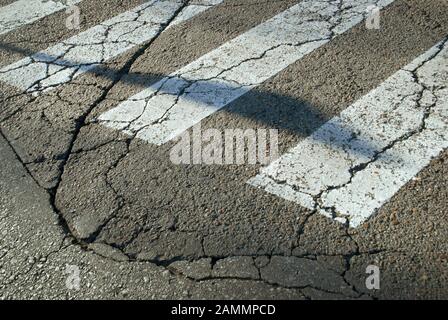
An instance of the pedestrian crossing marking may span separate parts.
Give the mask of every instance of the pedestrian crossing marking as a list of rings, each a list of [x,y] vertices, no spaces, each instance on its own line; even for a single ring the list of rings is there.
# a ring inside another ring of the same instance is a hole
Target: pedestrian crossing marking
[[[277,160],[261,170],[260,174],[247,182],[252,185],[341,222],[348,222],[350,226],[357,227],[370,217],[402,187],[425,167],[448,146],[448,89],[446,85],[448,78],[448,52],[447,39],[393,75],[378,87],[346,109],[339,116],[332,119]]]
[[[164,27],[182,6],[182,0],[171,0],[167,1],[151,0],[131,10],[116,16],[47,49],[9,65],[0,69],[0,80],[27,92],[36,94],[51,90],[64,84],[68,83],[81,74],[90,71],[111,59],[137,46],[154,38]],[[197,1],[183,9],[180,15],[169,26],[178,24],[191,18],[215,5],[219,4],[223,0],[206,0],[202,3]]]
[[[105,126],[120,130],[156,145],[161,145],[171,140],[203,119],[214,113],[313,51],[329,42],[337,36],[347,31],[363,20],[366,9],[371,5],[370,1],[357,1],[355,5],[352,1],[315,1],[305,0],[235,38],[173,73],[123,102],[113,109],[101,115],[99,119]],[[382,7],[392,4],[393,0],[384,0],[377,4]]]
[[[448,64],[447,41],[445,40],[388,79],[382,84],[331,120],[253,178],[248,183],[287,200],[294,202],[337,221],[357,227],[374,214],[411,179],[448,147],[448,88]],[[355,6],[349,1],[311,1],[305,0],[199,58],[101,115],[98,120],[105,125],[157,145],[166,143],[315,50],[362,21],[371,1],[359,1]],[[161,1],[153,0],[104,22],[41,52],[0,69],[0,80],[32,93],[47,91],[71,81],[77,76],[138,45],[155,37],[181,7],[181,1]],[[210,0],[190,4],[170,23],[170,27],[189,19],[223,0]],[[381,0],[377,5],[382,8],[391,4],[394,0]]]
[[[0,35],[5,34],[23,26],[32,23],[58,11],[68,8],[81,2],[80,0],[53,1],[45,0],[19,0],[0,8]]]

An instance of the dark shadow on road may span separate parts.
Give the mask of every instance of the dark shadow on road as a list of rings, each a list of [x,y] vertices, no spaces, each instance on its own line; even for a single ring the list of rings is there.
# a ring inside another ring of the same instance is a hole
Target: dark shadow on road
[[[301,137],[307,137],[329,120],[328,116],[321,112],[319,108],[304,100],[271,92],[265,92],[255,88],[236,98],[225,106],[222,111],[227,112],[251,119],[263,126],[287,131]],[[149,74],[131,73],[120,75],[120,71],[104,65],[79,65],[79,63],[52,56],[42,52],[35,53],[10,44],[0,43],[0,50],[6,50],[12,52],[17,52],[27,56],[32,56],[38,60],[48,62],[55,65],[70,67],[79,67],[85,69],[85,73],[113,80],[120,77],[120,81],[139,88],[144,89],[157,83],[162,79],[166,79],[167,75],[161,74]],[[356,134],[344,127],[334,127],[336,134],[331,141],[332,146],[342,149],[347,147],[347,139],[356,139]],[[201,87],[194,90],[206,93],[213,92],[217,95],[223,92],[227,92],[238,89],[216,81],[199,81]],[[362,140],[357,143],[358,148],[350,152],[370,157],[376,148],[371,142]],[[172,78],[161,87],[159,93],[171,93],[172,89],[186,82],[181,78]],[[209,100],[210,96],[198,95],[183,95],[192,100],[214,107]],[[322,142],[328,143],[329,138]]]

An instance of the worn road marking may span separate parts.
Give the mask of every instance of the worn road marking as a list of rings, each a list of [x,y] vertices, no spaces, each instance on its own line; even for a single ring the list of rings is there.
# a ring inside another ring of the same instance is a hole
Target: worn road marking
[[[179,14],[173,21],[170,26],[171,27],[177,24],[179,24],[190,19],[213,6],[215,6],[223,2],[225,0],[193,0],[189,2],[189,3]]]
[[[47,91],[70,81],[77,76],[94,68],[134,47],[154,38],[179,9],[182,5],[182,0],[172,0],[166,1],[152,0],[106,21],[43,51],[0,69],[0,80],[28,92]],[[183,22],[204,11],[214,5],[221,3],[224,0],[198,0],[183,9],[170,26]]]
[[[0,9],[0,35],[7,33],[13,30],[41,19],[56,12],[70,7],[82,1],[80,0],[68,0],[64,2],[60,1],[38,0],[19,0],[1,8]]]
[[[448,53],[447,39],[389,78],[385,82],[325,124],[314,133],[267,167],[262,169],[260,174],[250,180],[249,184],[262,188],[269,192],[342,222],[348,221],[351,227],[357,227],[372,215],[402,187],[448,146]]]
[[[319,47],[327,43],[336,36],[345,32],[363,20],[366,10],[372,2],[368,0],[355,2],[346,0],[340,1],[317,1],[305,0],[239,36],[168,76],[102,115],[99,118],[106,126],[120,130],[157,145],[161,145],[254,88]],[[383,7],[393,2],[393,0],[378,1],[378,7]]]

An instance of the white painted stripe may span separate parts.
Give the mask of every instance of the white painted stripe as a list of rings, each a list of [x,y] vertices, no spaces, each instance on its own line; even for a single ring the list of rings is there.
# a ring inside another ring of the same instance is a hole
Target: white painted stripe
[[[7,33],[28,24],[32,23],[58,11],[65,9],[82,1],[80,0],[54,1],[43,0],[19,0],[1,8],[0,9],[0,35]]]
[[[395,74],[378,87],[346,109],[342,113],[325,124],[314,133],[267,167],[262,169],[260,174],[249,180],[249,184],[262,188],[269,192],[342,222],[348,221],[351,227],[357,227],[372,215],[435,157],[448,146],[448,44],[444,41]]]
[[[182,0],[152,0],[102,23],[64,41],[52,47],[0,69],[0,80],[28,92],[47,91],[70,81],[77,76],[94,68],[134,47],[154,38],[179,9],[182,5]],[[170,27],[191,18],[224,0],[204,0],[195,2],[183,9],[178,17],[171,23]]]
[[[215,112],[308,54],[363,20],[366,9],[370,6],[371,0],[355,1],[348,0],[326,1],[305,0],[212,51],[127,100],[115,108],[100,116],[99,120],[109,127],[125,131],[151,143],[160,145],[170,140],[206,117]],[[378,3],[378,7],[383,7],[393,2],[393,0],[383,0]]]
[[[190,19],[202,12],[210,8],[211,7],[218,5],[224,1],[225,0],[194,0],[189,2],[189,3],[179,14],[173,21],[170,26],[171,27],[181,23]]]

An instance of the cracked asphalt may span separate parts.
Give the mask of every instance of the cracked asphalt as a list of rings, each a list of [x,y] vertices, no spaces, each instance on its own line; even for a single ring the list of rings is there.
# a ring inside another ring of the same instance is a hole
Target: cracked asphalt
[[[448,75],[402,69],[440,42],[439,51],[424,62],[431,62],[448,44],[448,3],[443,0],[395,0],[381,11],[381,29],[369,31],[362,22],[340,34],[336,27],[363,11],[349,1],[314,1],[320,11],[292,34],[293,44],[285,33],[255,53],[243,49],[237,56],[214,57],[212,65],[202,64],[200,58],[297,4],[309,2],[288,0],[162,1],[156,19],[148,13],[160,2],[84,0],[78,4],[81,14],[79,31],[65,28],[66,12],[60,11],[0,36],[0,156],[2,160],[0,186],[0,297],[4,299],[90,299],[432,299],[448,299],[448,187],[448,150],[442,151],[366,221],[356,228],[318,213],[319,196],[330,189],[320,189],[311,209],[245,183],[260,172],[261,165],[174,165],[169,156],[175,140],[159,145],[146,142],[139,122],[146,109],[120,127],[105,125],[104,115],[150,86],[175,80],[174,103],[147,117],[153,125],[177,116],[169,113],[194,84],[203,81],[225,81],[214,88],[246,88],[219,110],[201,119],[202,129],[279,128],[279,149],[281,156],[399,71],[409,80],[409,95],[400,98],[415,101],[417,125],[399,137],[387,136],[369,161],[349,166],[350,180],[389,149],[425,130],[446,121]],[[251,67],[233,75],[231,70],[265,59],[268,66],[270,54],[280,48],[307,45],[317,42],[319,46],[270,76],[271,68]],[[377,291],[366,288],[366,267],[376,264],[381,272],[381,287]],[[80,290],[67,288],[67,264],[80,267]],[[308,34],[307,22],[326,27],[324,33]],[[269,74],[263,81],[243,82],[247,74]],[[147,104],[158,95],[165,97],[171,92],[162,89],[142,99]],[[379,4],[386,1],[360,1],[356,5]],[[200,99],[213,98],[215,93],[207,91]],[[12,1],[0,1],[0,9]],[[407,126],[405,121],[395,124],[400,128]],[[297,181],[298,189],[308,175]],[[98,45],[100,56],[93,55]],[[280,175],[274,181],[286,180]],[[88,36],[76,36],[85,31]]]

